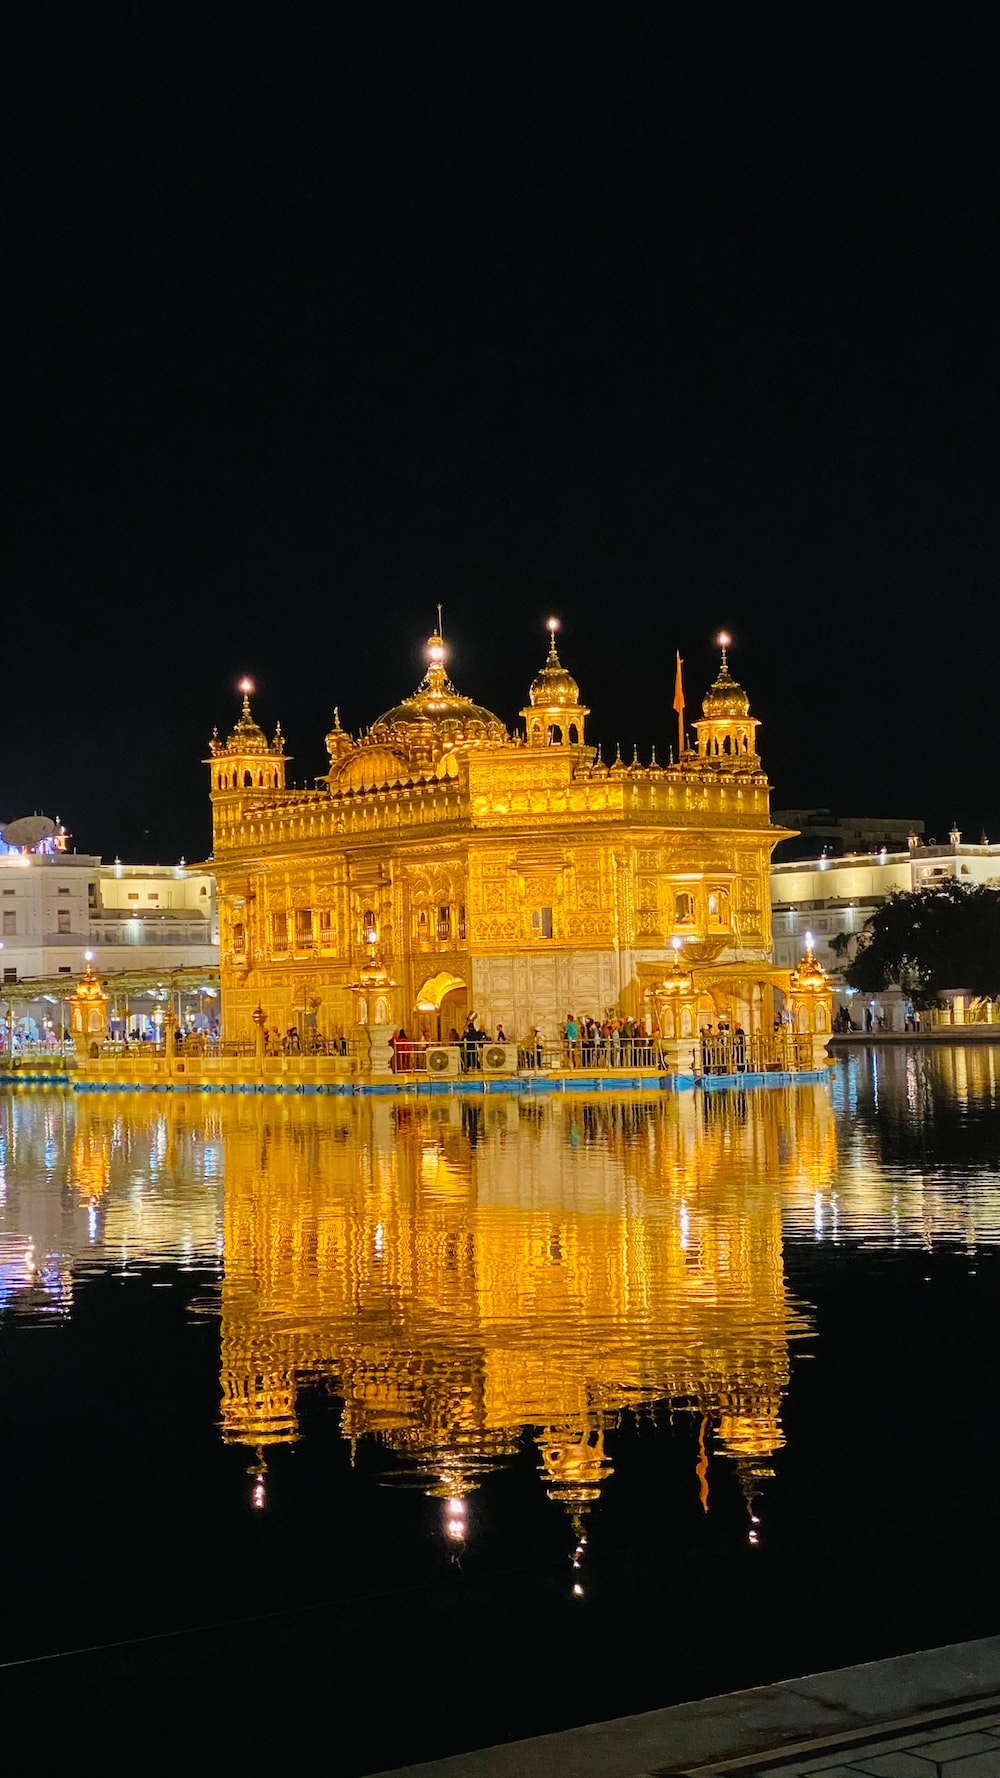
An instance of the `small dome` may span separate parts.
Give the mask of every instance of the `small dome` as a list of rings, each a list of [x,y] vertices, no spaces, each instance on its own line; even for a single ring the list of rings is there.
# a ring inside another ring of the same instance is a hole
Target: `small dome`
[[[248,692],[244,692],[243,703],[241,715],[228,739],[227,751],[244,754],[262,754],[269,751],[266,735],[252,717]]]
[[[823,993],[829,990],[829,978],[816,957],[812,944],[808,943],[802,962],[791,971],[790,981],[792,992]]]
[[[354,745],[352,736],[342,728],[339,715],[339,707],[335,707],[333,727],[325,738],[325,745],[332,764],[335,765]]]
[[[727,666],[724,662],[717,678],[707,692],[703,701],[703,712],[705,717],[728,718],[746,717],[749,712],[749,698],[741,686],[732,679]]]
[[[545,664],[532,681],[529,695],[532,707],[578,707],[580,700],[578,684],[562,666],[556,650],[554,629],[550,627],[550,649]]]
[[[339,767],[331,776],[331,787],[339,791],[353,791],[374,789],[408,780],[410,775],[408,767],[401,755],[387,747],[376,745],[359,747],[348,754]]]

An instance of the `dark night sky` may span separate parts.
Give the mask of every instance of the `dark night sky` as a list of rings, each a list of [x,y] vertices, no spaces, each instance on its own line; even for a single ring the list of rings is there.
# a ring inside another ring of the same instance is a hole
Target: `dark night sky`
[[[283,722],[301,782],[321,771],[333,704],[356,729],[414,687],[439,598],[458,686],[511,721],[544,654],[543,618],[560,614],[562,658],[578,678],[605,749],[671,742],[673,650],[681,648],[691,706],[714,673],[713,632],[733,630],[733,668],[750,693],[777,807],[808,803],[1000,834],[998,773],[998,161],[995,86],[983,44],[884,26],[859,13],[779,14],[641,7],[588,20],[560,9],[385,9],[366,16],[314,6],[41,6],[25,9],[8,51],[3,264],[7,512],[3,535],[1,819],[40,809],[62,816],[80,848],[144,860],[203,856],[209,837],[205,743],[213,724],[232,725],[239,674],[256,678],[260,719]]]

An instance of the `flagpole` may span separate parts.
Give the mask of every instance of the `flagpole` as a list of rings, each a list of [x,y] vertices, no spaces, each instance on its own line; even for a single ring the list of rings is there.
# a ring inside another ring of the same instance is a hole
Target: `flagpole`
[[[673,706],[678,718],[678,764],[684,754],[684,696],[682,676],[682,660],[677,650],[676,661],[675,691]]]

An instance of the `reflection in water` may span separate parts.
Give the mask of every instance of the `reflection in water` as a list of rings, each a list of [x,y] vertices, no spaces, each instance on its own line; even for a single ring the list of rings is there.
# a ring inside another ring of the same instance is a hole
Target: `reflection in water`
[[[22,1313],[69,1312],[74,1274],[82,1270],[146,1267],[169,1261],[216,1268],[221,1255],[222,1183],[219,1148],[209,1135],[201,1107],[195,1100],[115,1096],[78,1097],[56,1090],[0,1096],[0,1269],[4,1254],[20,1248],[33,1254],[32,1268],[23,1267],[20,1278],[6,1268],[6,1307]]]
[[[253,1504],[265,1504],[268,1449],[299,1437],[298,1390],[319,1383],[341,1398],[344,1439],[376,1438],[392,1457],[394,1476],[441,1498],[444,1536],[459,1546],[466,1538],[466,1498],[481,1476],[515,1454],[526,1431],[535,1439],[544,1487],[578,1526],[613,1468],[605,1437],[623,1415],[665,1403],[696,1416],[698,1492],[708,1509],[710,1454],[735,1461],[749,1508],[783,1438],[779,1407],[789,1379],[789,1340],[809,1330],[804,1314],[787,1299],[782,1262],[782,1185],[790,1171],[829,1192],[835,1163],[834,1123],[826,1093],[801,1087],[758,1097],[652,1100],[325,1100],[24,1097],[5,1101],[0,1176],[7,1184],[4,1226],[26,1232],[46,1257],[52,1306],[69,1307],[74,1269],[137,1267],[176,1257],[210,1266],[220,1254],[223,1439],[250,1449]],[[24,1181],[43,1176],[55,1190],[25,1192]]]
[[[1000,1045],[893,1048],[862,1050],[839,1068],[834,1085],[834,1107],[838,1117],[840,1151],[834,1193],[817,1205],[824,1237],[894,1246],[962,1245],[969,1251],[1000,1240]],[[805,1233],[818,1202],[805,1189],[795,1192],[786,1209],[785,1232],[792,1239]]]
[[[922,1246],[1000,1241],[997,1157],[998,1051],[898,1049],[861,1054],[839,1069],[833,1086],[667,1098],[304,1099],[31,1094],[0,1097],[0,1312],[31,1318],[69,1315],[75,1278],[177,1263],[206,1274],[203,1310],[221,1318],[222,1438],[249,1451],[252,1504],[266,1504],[268,1451],[299,1439],[300,1391],[321,1388],[340,1398],[343,1439],[379,1441],[393,1477],[440,1498],[443,1536],[457,1548],[467,1539],[469,1491],[533,1438],[543,1488],[567,1510],[583,1546],[583,1516],[613,1471],[607,1436],[626,1413],[641,1416],[664,1404],[692,1416],[694,1483],[707,1510],[714,1458],[736,1465],[755,1531],[754,1500],[782,1442],[781,1412],[791,1341],[809,1332],[808,1316],[786,1290],[783,1240]]]

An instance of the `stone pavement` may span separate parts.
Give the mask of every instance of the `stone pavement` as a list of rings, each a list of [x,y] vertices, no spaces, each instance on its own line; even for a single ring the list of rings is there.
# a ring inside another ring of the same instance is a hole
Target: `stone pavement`
[[[831,1672],[659,1710],[372,1775],[376,1778],[516,1778],[1000,1778],[1000,1636]]]

